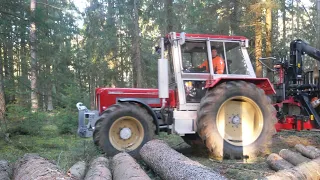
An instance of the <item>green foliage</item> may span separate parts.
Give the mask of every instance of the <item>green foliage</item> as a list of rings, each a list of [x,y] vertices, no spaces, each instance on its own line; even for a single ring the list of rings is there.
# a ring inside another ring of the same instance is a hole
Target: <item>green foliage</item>
[[[41,131],[41,129],[46,123],[48,118],[46,113],[42,112],[38,112],[32,113],[27,109],[18,105],[8,105],[8,111],[7,113],[9,121],[8,126],[9,126],[8,131],[11,135],[40,135]]]
[[[77,133],[78,121],[78,114],[75,112],[70,111],[61,109],[61,110],[56,113],[54,117],[53,123],[58,127],[58,130],[59,134],[75,134]]]

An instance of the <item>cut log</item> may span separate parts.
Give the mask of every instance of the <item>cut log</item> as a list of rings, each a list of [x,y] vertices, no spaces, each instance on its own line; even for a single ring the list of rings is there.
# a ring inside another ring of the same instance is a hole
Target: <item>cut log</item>
[[[94,159],[93,160],[90,164],[90,166],[87,173],[85,177],[85,180],[112,180],[112,175],[109,169],[109,162],[107,158],[103,157],[98,157]]]
[[[84,161],[80,161],[76,163],[67,171],[67,175],[73,179],[83,179],[85,175],[86,171],[86,167],[87,165]]]
[[[279,171],[272,175],[265,178],[263,179],[272,180],[319,180],[320,178],[320,172],[319,174],[320,166],[320,158],[317,158],[311,161],[307,162],[306,162],[292,168],[284,170]]]
[[[317,148],[313,146],[307,146],[307,148],[312,150],[318,153],[320,153],[320,149]]]
[[[296,166],[297,165],[301,164],[301,163],[310,161],[311,159],[305,157],[300,154],[301,153],[294,152],[288,149],[282,149],[279,153],[280,156],[287,161]]]
[[[57,165],[44,158],[41,157],[37,154],[25,154],[24,156],[17,160],[14,166],[14,175],[13,179],[16,180],[31,180],[38,179],[36,180],[55,179],[71,179],[65,175],[59,168]]]
[[[314,158],[320,157],[320,152],[318,152],[315,150],[311,148],[308,148],[301,144],[296,144],[298,145],[295,145],[296,150],[302,154],[303,155],[311,159],[316,159]]]
[[[4,160],[0,160],[0,180],[10,180],[12,175],[12,168],[8,162],[9,161]]]
[[[287,169],[294,167],[293,165],[281,157],[277,154],[275,153],[273,153],[269,155],[267,159],[267,163],[271,168],[272,169],[276,171]]]
[[[112,160],[112,170],[113,180],[151,180],[149,177],[135,160],[135,159],[128,154],[126,153],[120,153],[116,155],[115,155]]]
[[[179,180],[183,179],[194,180],[210,180],[214,179],[216,180],[223,179],[227,179],[215,171],[214,171],[206,167],[195,161],[193,161],[185,156],[169,147],[164,141],[155,139],[148,142],[141,148],[140,153],[141,157],[149,167],[153,168],[153,171],[160,175],[161,178],[167,180]]]

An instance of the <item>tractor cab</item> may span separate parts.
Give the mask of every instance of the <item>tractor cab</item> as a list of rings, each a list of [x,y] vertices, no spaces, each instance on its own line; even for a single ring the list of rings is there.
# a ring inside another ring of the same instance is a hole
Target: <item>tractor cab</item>
[[[228,78],[256,78],[247,50],[248,44],[248,39],[241,36],[225,36],[196,34],[174,33],[174,32],[167,35],[163,40],[164,44],[164,48],[168,50],[167,57],[169,60],[170,65],[169,80],[170,80],[169,84],[174,84],[177,86],[169,88],[176,88],[178,92],[180,110],[196,110],[197,108],[194,103],[199,103],[206,91],[205,85],[209,79]],[[159,75],[159,78],[164,77],[165,71]],[[160,89],[167,86],[163,84],[159,85]],[[167,69],[160,65],[159,70]]]

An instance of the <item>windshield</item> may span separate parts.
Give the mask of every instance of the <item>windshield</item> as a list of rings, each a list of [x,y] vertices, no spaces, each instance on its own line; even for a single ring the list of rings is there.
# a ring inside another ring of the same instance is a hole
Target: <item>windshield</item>
[[[212,41],[210,49],[212,57],[212,62],[214,74],[235,74],[248,75],[249,73],[246,63],[245,59],[242,53],[240,43],[238,42],[228,42]],[[206,42],[187,42],[181,46],[182,67],[184,73],[209,73],[208,52]]]

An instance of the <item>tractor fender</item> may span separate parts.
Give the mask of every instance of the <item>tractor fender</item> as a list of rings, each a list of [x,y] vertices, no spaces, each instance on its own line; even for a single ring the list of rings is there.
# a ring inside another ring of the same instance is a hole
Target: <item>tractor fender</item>
[[[269,95],[276,94],[276,92],[272,84],[268,78],[249,78],[231,77],[219,77],[221,78],[211,79],[208,80],[207,79],[205,88],[207,88],[209,89],[214,87],[220,84],[221,83],[229,81],[242,81],[249,82],[254,84],[258,87],[264,90],[266,95]]]
[[[134,102],[139,104],[143,106],[152,117],[153,119],[153,121],[156,126],[156,133],[158,136],[159,132],[159,124],[158,119],[155,112],[152,109],[149,105],[142,101],[134,98],[122,98],[117,100],[119,101],[117,102]]]

